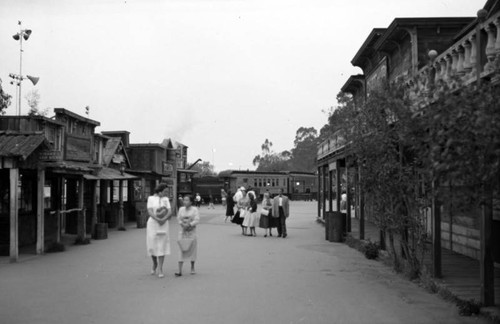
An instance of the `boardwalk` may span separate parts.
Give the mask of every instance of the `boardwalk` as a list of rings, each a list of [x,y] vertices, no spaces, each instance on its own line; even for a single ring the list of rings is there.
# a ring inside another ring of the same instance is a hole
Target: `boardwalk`
[[[325,242],[322,227],[315,223],[315,203],[293,203],[288,239],[263,238],[258,230],[259,238],[242,237],[238,228],[231,224],[224,224],[220,207],[214,211],[202,208],[202,223],[199,229],[200,242],[197,274],[174,278],[176,253],[167,259],[167,275],[163,280],[149,275],[149,261],[145,254],[145,230],[131,228],[126,232],[112,232],[108,241],[94,241],[88,246],[70,247],[67,252],[32,258],[17,264],[0,264],[0,315],[3,323],[236,323],[485,323],[480,318],[460,318],[454,306],[402,279],[378,262],[366,260],[362,255],[344,245]],[[171,235],[177,232],[177,226],[171,225]]]

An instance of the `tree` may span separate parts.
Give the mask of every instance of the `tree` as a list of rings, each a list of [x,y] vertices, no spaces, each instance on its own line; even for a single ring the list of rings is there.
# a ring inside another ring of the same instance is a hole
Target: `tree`
[[[262,153],[254,157],[253,161],[253,165],[257,167],[256,171],[285,171],[289,170],[289,161],[292,154],[288,151],[284,151],[280,153],[277,153],[272,150],[273,143],[267,138],[261,146]]]
[[[418,276],[424,255],[426,233],[420,210],[427,205],[427,201],[418,190],[421,186],[421,177],[418,171],[420,164],[412,150],[423,147],[423,137],[415,135],[421,130],[422,124],[415,120],[411,109],[412,103],[405,94],[403,84],[394,84],[371,92],[365,104],[358,106],[351,101],[339,110],[337,115],[340,119],[337,126],[349,143],[348,154],[354,158],[361,167],[361,174],[360,186],[366,198],[366,204],[370,206],[371,216],[377,226],[388,235],[390,251],[393,258],[395,268],[399,270],[404,262],[408,265],[412,276]],[[395,248],[397,238],[404,252],[405,260],[401,260]],[[412,240],[408,240],[408,235],[412,235]]]
[[[2,81],[0,78],[0,115],[4,115],[5,114],[5,110],[10,106],[12,96],[4,92],[3,88],[2,87]]]
[[[200,177],[209,176],[214,176],[218,174],[214,171],[214,166],[209,162],[207,161],[203,161],[205,162],[198,163],[191,168],[193,170],[199,172],[195,175]],[[192,164],[191,162],[190,165]]]
[[[29,91],[25,96],[25,100],[26,98],[29,108],[30,106],[30,110],[28,113],[29,116],[46,116],[48,113],[48,108],[43,110],[42,111],[39,107],[40,99],[41,97],[37,89],[36,89]]]
[[[351,95],[343,92],[340,92],[337,96],[337,107],[331,107],[328,113],[328,123],[323,126],[320,131],[319,138],[320,136],[319,142],[323,141],[327,139],[337,131],[343,128],[343,123],[345,123],[346,113],[350,108],[354,107],[354,103],[353,99]]]
[[[294,142],[294,147],[291,151],[290,168],[291,170],[296,171],[313,172],[316,168],[316,160],[317,150],[319,143],[320,139],[317,130],[313,127],[300,127],[296,132],[296,136]]]
[[[458,79],[452,82],[432,84],[424,92],[412,93],[408,83],[393,83],[371,92],[365,103],[355,105],[352,100],[343,102],[329,117],[329,126],[341,132],[349,144],[347,154],[361,169],[360,185],[376,225],[387,233],[395,268],[399,269],[401,265],[407,265],[414,276],[419,275],[425,250],[426,235],[421,210],[430,205],[431,199],[443,201],[457,209],[467,212],[485,205],[490,212],[494,206],[493,193],[500,191],[500,111],[500,92],[497,86],[486,83],[478,87],[466,86]],[[395,240],[399,240],[405,258],[401,260],[395,250]],[[432,182],[444,184],[436,190],[430,190]],[[412,83],[417,84],[417,78]]]

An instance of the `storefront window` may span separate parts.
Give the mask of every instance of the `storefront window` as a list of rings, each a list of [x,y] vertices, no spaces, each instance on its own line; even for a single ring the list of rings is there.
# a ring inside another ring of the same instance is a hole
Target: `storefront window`
[[[26,212],[30,212],[33,211],[33,189],[34,181],[25,177],[23,177],[18,188],[19,192],[19,210]]]
[[[113,203],[118,202],[119,200],[119,180],[113,180]]]
[[[124,202],[128,202],[128,181],[123,181],[123,200]]]
[[[96,203],[99,204],[100,202],[100,187],[101,181],[97,181],[96,192]]]
[[[134,186],[134,200],[137,201],[142,201],[143,199],[143,193],[142,180],[134,180],[133,184]]]
[[[8,214],[9,212],[9,181],[0,181],[0,214]]]
[[[44,191],[44,205],[45,209],[50,209],[52,208],[51,189],[51,182],[50,180],[46,180],[45,182]]]

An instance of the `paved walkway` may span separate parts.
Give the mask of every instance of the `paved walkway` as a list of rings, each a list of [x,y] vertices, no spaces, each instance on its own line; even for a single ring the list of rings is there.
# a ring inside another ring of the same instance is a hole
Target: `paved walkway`
[[[149,275],[150,261],[145,255],[145,230],[131,228],[126,232],[112,232],[107,240],[93,242],[87,246],[72,246],[66,252],[27,259],[17,264],[0,264],[0,323],[156,323],[327,323],[485,323],[483,319],[458,317],[456,306],[446,302],[392,273],[390,269],[378,262],[365,259],[360,253],[344,245],[325,242],[323,228],[316,223],[316,204],[293,202],[291,206],[292,215],[289,221],[289,238],[262,238],[263,231],[258,231],[259,237],[241,237],[239,228],[229,223],[224,224],[220,205],[215,211],[202,208],[202,223],[199,227],[198,274],[174,278],[177,250],[172,240],[173,255],[166,260],[167,276],[162,279]],[[171,237],[176,237],[177,227],[171,221]]]

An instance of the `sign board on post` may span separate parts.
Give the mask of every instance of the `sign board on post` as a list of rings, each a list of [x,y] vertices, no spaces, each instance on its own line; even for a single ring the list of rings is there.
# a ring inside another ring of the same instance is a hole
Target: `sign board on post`
[[[162,167],[162,174],[167,176],[172,177],[174,172],[174,167],[172,163],[168,162],[163,162]]]
[[[53,150],[49,151],[48,150],[46,151],[41,151],[39,154],[39,160],[47,162],[48,161],[62,161],[62,151],[57,151]]]

